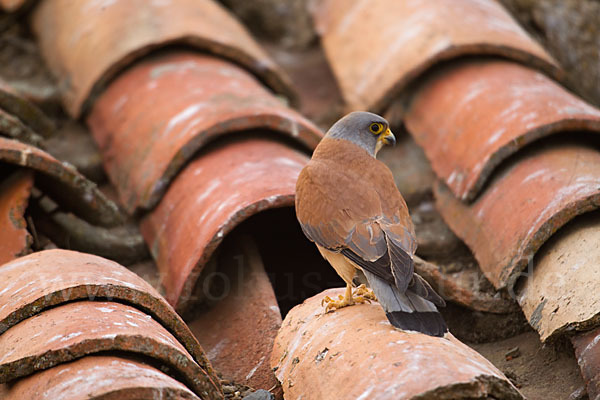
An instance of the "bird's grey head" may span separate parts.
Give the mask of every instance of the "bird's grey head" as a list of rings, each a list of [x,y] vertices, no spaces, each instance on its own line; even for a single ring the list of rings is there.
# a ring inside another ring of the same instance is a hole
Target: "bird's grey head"
[[[377,153],[384,145],[388,144],[392,145],[395,144],[395,138],[389,128],[389,123],[379,115],[368,112],[357,111],[348,114],[336,122],[329,130],[326,137],[351,141],[363,148],[370,154],[375,157]]]

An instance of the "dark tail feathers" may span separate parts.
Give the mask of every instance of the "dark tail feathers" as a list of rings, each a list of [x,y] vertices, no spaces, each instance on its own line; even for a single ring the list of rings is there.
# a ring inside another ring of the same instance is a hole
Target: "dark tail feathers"
[[[403,330],[416,331],[433,336],[441,337],[448,331],[446,323],[434,304],[430,299],[441,305],[445,303],[424,280],[420,280],[414,283],[406,292],[402,293],[394,284],[384,280],[373,274],[367,271],[363,270],[371,288],[372,288],[384,310],[388,319],[393,326]],[[413,287],[418,293],[412,291]],[[419,296],[424,294],[427,298]]]
[[[414,312],[395,311],[391,312],[386,312],[386,316],[391,324],[395,327],[404,330],[421,332],[431,336],[443,337],[448,330],[444,319],[438,311],[432,312]]]

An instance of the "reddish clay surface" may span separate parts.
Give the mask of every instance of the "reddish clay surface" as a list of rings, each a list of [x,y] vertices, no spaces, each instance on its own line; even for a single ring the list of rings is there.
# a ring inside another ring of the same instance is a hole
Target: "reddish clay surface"
[[[18,171],[0,181],[0,265],[12,260],[29,252],[32,238],[27,229],[27,225],[24,216],[33,184],[33,172],[24,170],[26,171]],[[4,283],[0,279],[0,285]],[[0,304],[4,304],[1,300]]]
[[[115,262],[89,254],[57,249],[37,252],[0,266],[0,334],[20,322],[49,308],[75,300],[102,301],[108,299],[126,303],[150,315],[161,324],[182,343],[188,352],[193,355],[195,360],[212,378],[215,383],[218,379],[199,344],[185,323],[157,291],[137,275]]]
[[[571,338],[581,371],[587,386],[588,395],[590,399],[598,399],[600,395],[600,329],[596,329],[586,333]]]
[[[527,34],[501,5],[495,1],[463,0],[450,1],[446,0],[383,0],[355,1],[351,6],[344,0],[329,0],[316,8],[315,17],[322,44],[348,107],[354,110],[366,109],[381,112],[394,97],[403,91],[409,83],[433,65],[441,61],[468,55],[495,55],[514,59],[540,68],[554,75],[558,74],[558,67],[554,60],[535,42]]]
[[[279,133],[297,140],[308,149],[315,147],[321,137],[321,132],[309,121],[285,106],[250,74],[234,64],[215,57],[187,52],[177,52],[149,59],[128,70],[110,85],[99,98],[87,120],[103,155],[105,169],[118,191],[121,202],[129,212],[155,206],[176,174],[208,141],[225,134],[260,129]]]
[[[145,314],[134,308],[118,303],[81,301],[67,304],[45,311],[14,326],[0,336],[0,384],[92,354],[109,351],[118,351],[151,357],[167,367],[175,370],[182,378],[187,387],[202,398],[221,399],[220,384],[212,382],[204,370],[195,363],[190,355],[175,338],[149,315]]]
[[[214,251],[227,233],[248,217],[266,209],[293,205],[296,179],[300,171],[307,162],[309,157],[281,143],[263,138],[246,138],[222,144],[197,157],[178,175],[157,207],[141,221],[141,230],[163,276],[167,300],[178,310],[184,309],[189,300],[200,273]]]
[[[600,111],[584,102],[542,74],[524,66],[506,61],[470,61],[452,65],[440,71],[418,90],[406,115],[406,126],[418,143],[422,146],[436,173],[460,200],[473,200],[497,165],[524,146],[539,138],[559,132],[584,130],[600,133]]]
[[[544,242],[559,228],[575,216],[594,209],[600,204],[600,155],[596,150],[578,144],[557,143],[553,146],[542,146],[529,152],[501,172],[474,203],[466,204],[455,198],[445,186],[438,185],[435,192],[439,211],[452,230],[471,248],[484,274],[496,288],[511,287]]]
[[[434,398],[457,399],[486,398],[519,399],[523,398],[503,374],[482,356],[456,339],[449,332],[443,339],[418,333],[401,331],[389,324],[380,305],[376,303],[351,306],[325,314],[321,301],[324,295],[335,296],[343,293],[343,289],[330,289],[306,301],[289,312],[276,339],[271,364],[283,387],[285,397],[295,399],[389,399]]]
[[[222,275],[214,279],[228,279],[227,291],[216,305],[190,323],[190,327],[202,345],[214,366],[226,378],[253,388],[268,390],[276,386],[277,382],[269,363],[275,337],[281,325],[281,315],[270,280],[265,271],[258,251],[248,238],[237,250],[229,249],[220,258],[219,271]]]
[[[83,218],[92,223],[108,226],[115,225],[122,222],[122,216],[115,204],[104,196],[98,189],[96,184],[86,178],[69,165],[64,164],[47,153],[33,146],[16,141],[0,137],[0,162],[12,164],[32,169],[40,173],[35,184],[47,193],[63,207],[71,210]]]
[[[108,356],[88,356],[72,362],[66,363],[19,380],[4,393],[3,400],[86,400],[93,399],[114,400],[156,399],[191,400],[199,400],[197,396],[184,385],[160,371],[150,366],[137,361]]]
[[[238,63],[256,75],[276,92],[294,98],[287,78],[269,58],[237,20],[217,2],[212,0],[174,0],[167,2],[140,0],[101,2],[93,0],[80,0],[74,3],[69,0],[49,0],[40,2],[33,12],[32,27],[37,36],[41,51],[50,69],[58,79],[58,84],[62,89],[64,107],[73,117],[77,117],[93,103],[93,98],[99,94],[104,86],[122,70],[136,59],[158,48],[174,44],[193,46],[202,51],[213,53]]]

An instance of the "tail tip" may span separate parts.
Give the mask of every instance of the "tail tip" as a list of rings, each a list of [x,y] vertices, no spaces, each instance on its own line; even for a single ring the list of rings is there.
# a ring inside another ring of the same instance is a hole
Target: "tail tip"
[[[390,323],[397,328],[408,331],[414,331],[437,337],[443,337],[448,330],[447,326],[443,318],[439,312],[414,312],[394,311],[385,313]]]

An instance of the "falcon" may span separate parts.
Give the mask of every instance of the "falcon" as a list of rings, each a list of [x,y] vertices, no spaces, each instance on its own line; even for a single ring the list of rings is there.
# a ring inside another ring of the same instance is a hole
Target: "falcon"
[[[346,292],[336,300],[326,296],[323,300],[328,311],[376,299],[382,306],[390,323],[399,329],[420,332],[433,336],[443,336],[448,329],[436,306],[445,306],[445,302],[424,279],[414,272],[413,256],[416,249],[416,237],[407,206],[396,186],[390,169],[375,157],[383,145],[395,145],[395,139],[386,120],[378,115],[367,112],[352,112],[335,123],[316,148],[311,159],[301,172],[297,181],[295,203],[297,218],[304,233],[310,241],[314,242],[322,255],[346,283]]]

